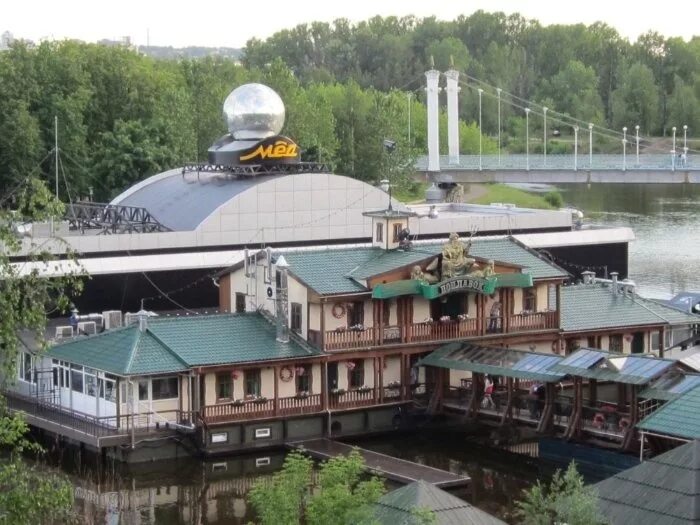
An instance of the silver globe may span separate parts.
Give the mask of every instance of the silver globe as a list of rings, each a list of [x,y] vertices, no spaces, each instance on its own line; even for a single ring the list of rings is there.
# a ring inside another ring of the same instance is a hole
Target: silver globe
[[[250,83],[238,87],[229,94],[223,105],[223,112],[229,131],[234,139],[242,140],[249,139],[261,139],[279,134],[284,124],[285,116],[285,108],[282,100],[276,92],[267,86],[256,83]]]

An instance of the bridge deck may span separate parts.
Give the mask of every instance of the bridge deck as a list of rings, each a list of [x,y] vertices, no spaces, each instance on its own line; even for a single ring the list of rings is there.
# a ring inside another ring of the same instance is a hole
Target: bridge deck
[[[289,443],[288,446],[294,449],[307,451],[312,457],[320,459],[327,459],[347,454],[355,448],[360,451],[368,470],[389,479],[403,483],[410,483],[417,480],[423,480],[440,487],[451,487],[465,485],[471,482],[469,477],[393,457],[387,455],[338,442],[324,438]]]

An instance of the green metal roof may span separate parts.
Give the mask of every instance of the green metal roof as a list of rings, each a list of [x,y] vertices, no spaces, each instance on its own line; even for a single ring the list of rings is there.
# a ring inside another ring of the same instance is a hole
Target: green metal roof
[[[552,366],[549,370],[565,375],[636,385],[642,385],[650,383],[664,372],[674,366],[676,362],[672,360],[657,358],[653,356],[636,354],[625,354],[611,353],[596,349],[582,348]]]
[[[388,493],[379,499],[375,506],[374,517],[380,525],[418,525],[423,523],[415,514],[415,509],[427,509],[433,512],[435,525],[505,525],[503,521],[483,511],[437,487],[423,480],[419,480]]]
[[[632,523],[636,525],[684,525],[700,523],[700,443],[694,440],[624,471],[594,485],[598,495],[599,510],[610,525],[620,525]]]
[[[442,346],[421,360],[418,365],[425,366],[433,366],[458,370],[463,370],[485,374],[546,382],[559,382],[565,374],[552,372],[550,367],[564,358],[556,355],[493,347],[486,347],[465,343],[455,342]]]
[[[564,332],[573,332],[602,329],[606,328],[648,325],[689,324],[698,323],[698,317],[641,297],[637,295],[613,294],[610,285],[605,283],[595,283],[561,287],[561,327]]]
[[[137,326],[130,326],[83,338],[77,338],[68,342],[51,347],[47,352],[47,356],[53,358],[120,375],[135,375],[174,372],[188,370],[187,365],[169,349],[163,345],[149,332],[140,332]]]
[[[147,330],[142,333],[136,325],[84,338],[76,339],[50,348],[46,354],[50,357],[121,375],[138,375],[167,373],[187,370],[191,367],[310,357],[321,353],[317,350],[292,340],[287,344],[276,341],[275,327],[261,315],[257,313],[233,314],[149,319]]]
[[[686,439],[700,439],[700,387],[696,387],[675,399],[670,401],[640,422],[637,427],[644,431]]]
[[[380,248],[329,248],[321,250],[301,250],[294,252],[285,252],[284,256],[290,268],[290,272],[319,294],[326,295],[363,292],[368,290],[359,281],[440,255],[445,242],[427,244],[415,244],[410,250],[384,250]],[[549,262],[538,254],[511,238],[485,239],[474,238],[470,250],[470,255],[484,259],[497,261],[522,267],[522,272],[530,274],[533,279],[552,278],[565,278],[569,276],[565,271]]]

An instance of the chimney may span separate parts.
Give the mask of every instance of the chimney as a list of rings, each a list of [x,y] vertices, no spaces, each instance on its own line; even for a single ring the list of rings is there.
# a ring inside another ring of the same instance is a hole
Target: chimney
[[[289,343],[289,328],[288,305],[288,270],[289,266],[283,255],[280,255],[276,262],[276,339],[278,342]]]
[[[141,332],[145,332],[148,327],[148,319],[149,315],[147,311],[142,307],[137,313],[138,323],[140,333]]]
[[[458,96],[460,89],[458,85],[459,74],[455,69],[450,69],[445,74],[447,86],[446,88],[447,94],[448,140],[449,164],[459,165],[459,126],[458,103]]]
[[[611,272],[610,275],[612,283],[611,282],[612,289],[612,293],[616,295],[619,291],[618,284],[618,277],[619,273],[617,272]]]
[[[427,114],[428,156],[428,171],[436,172],[440,171],[439,144],[439,114],[438,104],[439,82],[440,74],[436,69],[431,69],[425,73],[427,81]]]
[[[592,271],[585,271],[581,273],[583,280],[583,284],[595,284],[595,273]]]

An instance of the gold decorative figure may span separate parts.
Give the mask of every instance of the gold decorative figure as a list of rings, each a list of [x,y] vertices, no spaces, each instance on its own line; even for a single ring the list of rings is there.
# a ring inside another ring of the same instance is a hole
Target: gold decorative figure
[[[442,280],[457,276],[464,275],[468,273],[475,261],[474,259],[468,257],[468,251],[471,244],[470,240],[466,244],[461,241],[457,233],[450,233],[449,240],[444,246],[442,252]]]

